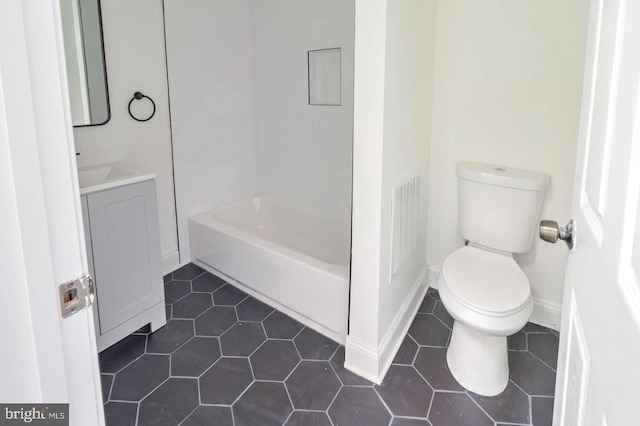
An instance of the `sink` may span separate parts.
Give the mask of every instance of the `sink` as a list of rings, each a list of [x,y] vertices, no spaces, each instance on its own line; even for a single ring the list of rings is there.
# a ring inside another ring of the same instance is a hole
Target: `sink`
[[[90,187],[130,177],[135,174],[116,166],[108,165],[104,166],[90,167],[78,169],[78,176],[80,188]]]

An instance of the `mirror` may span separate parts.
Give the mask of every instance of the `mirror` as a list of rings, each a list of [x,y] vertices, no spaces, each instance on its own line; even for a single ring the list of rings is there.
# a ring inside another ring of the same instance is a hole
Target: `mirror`
[[[110,117],[110,113],[102,33],[102,25],[99,0],[60,0],[65,51],[72,119],[74,127],[106,124]]]

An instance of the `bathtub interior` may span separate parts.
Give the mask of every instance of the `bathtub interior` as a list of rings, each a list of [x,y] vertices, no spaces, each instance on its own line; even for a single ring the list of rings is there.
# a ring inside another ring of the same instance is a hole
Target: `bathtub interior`
[[[350,254],[350,218],[315,210],[265,196],[253,196],[230,205],[212,211],[210,216],[213,220],[236,229],[282,246],[286,248],[332,265],[345,266],[349,264]]]

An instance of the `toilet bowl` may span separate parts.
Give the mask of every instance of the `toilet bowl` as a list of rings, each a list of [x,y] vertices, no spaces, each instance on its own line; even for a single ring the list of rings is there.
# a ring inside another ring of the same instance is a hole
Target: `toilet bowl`
[[[531,315],[533,307],[528,278],[509,254],[500,254],[470,246],[466,246],[449,255],[443,265],[438,282],[440,296],[445,307],[454,319],[454,327],[447,355],[447,362],[454,378],[466,389],[485,396],[493,396],[502,392],[508,384],[509,373],[507,355],[507,336],[514,334],[524,326]]]
[[[524,326],[532,314],[533,306],[529,281],[511,254],[530,251],[544,194],[549,182],[548,176],[542,173],[505,167],[472,163],[459,163],[457,167],[458,181],[458,218],[460,235],[467,241],[467,245],[453,252],[445,259],[438,280],[438,286],[443,305],[455,320],[446,359],[451,373],[462,386],[475,393],[486,396],[494,396],[505,390],[509,379],[507,336],[514,334]]]

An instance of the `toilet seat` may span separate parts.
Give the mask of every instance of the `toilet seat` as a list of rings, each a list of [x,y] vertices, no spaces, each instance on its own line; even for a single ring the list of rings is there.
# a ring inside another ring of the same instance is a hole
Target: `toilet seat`
[[[449,294],[461,305],[468,309],[477,313],[493,317],[504,317],[516,314],[531,304],[531,298],[529,282],[526,276],[511,256],[504,255],[470,246],[466,246],[449,255],[444,262],[442,269],[442,277],[445,282]]]

